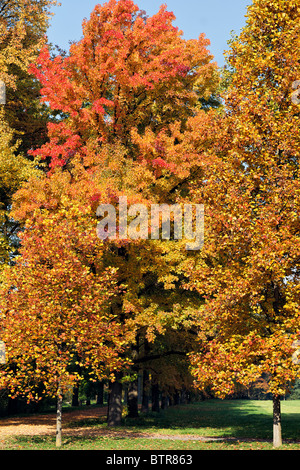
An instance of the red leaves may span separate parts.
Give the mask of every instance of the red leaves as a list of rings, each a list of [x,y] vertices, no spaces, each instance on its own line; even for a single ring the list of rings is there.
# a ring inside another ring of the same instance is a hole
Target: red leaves
[[[102,99],[94,101],[92,109],[94,111],[98,114],[102,114],[103,115],[105,114],[105,110],[103,106],[102,105]]]
[[[152,18],[145,18],[133,2],[123,0],[117,1],[112,0],[101,7],[97,6],[91,15],[90,19],[83,24],[83,39],[70,47],[70,56],[65,57],[58,56],[52,59],[47,48],[42,49],[37,66],[33,65],[31,70],[41,82],[43,99],[53,108],[68,114],[69,118],[61,129],[63,135],[69,127],[69,138],[62,142],[50,128],[49,132],[50,142],[35,154],[52,158],[52,167],[64,165],[81,144],[78,134],[88,141],[90,134],[97,133],[98,141],[107,142],[116,138],[122,142],[127,142],[133,127],[139,128],[142,133],[147,126],[163,127],[163,120],[170,122],[175,119],[185,120],[191,112],[190,107],[198,101],[195,85],[201,79],[201,93],[207,93],[207,88],[216,86],[215,67],[210,62],[211,57],[206,49],[207,41],[202,35],[198,41],[186,41],[181,38],[181,34],[172,24],[174,17],[173,13],[167,12],[165,5]]]
[[[82,149],[82,141],[80,136],[72,132],[65,122],[62,122],[58,124],[49,123],[48,126],[49,136],[51,140],[50,142],[44,145],[39,149],[29,152],[32,156],[38,156],[42,160],[49,158],[51,158],[50,168],[54,168],[57,166],[63,166],[76,155],[76,153]]]

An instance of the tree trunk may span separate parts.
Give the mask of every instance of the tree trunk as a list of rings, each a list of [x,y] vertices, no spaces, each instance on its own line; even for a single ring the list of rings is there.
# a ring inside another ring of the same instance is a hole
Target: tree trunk
[[[108,426],[120,426],[122,419],[122,384],[118,381],[122,377],[117,373],[115,382],[111,382],[110,385],[109,397],[107,422]]]
[[[187,394],[186,389],[182,389],[181,394],[181,403],[183,404],[187,404]]]
[[[149,409],[149,375],[148,371],[144,370],[143,373],[142,395],[142,410],[141,408],[142,413],[147,413]]]
[[[159,388],[158,384],[153,384],[152,387],[152,411],[157,412],[159,412]]]
[[[273,446],[275,447],[279,447],[282,445],[282,441],[281,420],[281,409],[280,396],[274,394],[273,399]]]
[[[161,409],[163,409],[163,410],[167,408],[168,406],[168,398],[166,394],[164,393],[162,394],[161,403]]]
[[[80,387],[76,386],[73,388],[72,405],[73,406],[79,406],[79,388]]]
[[[57,411],[56,430],[56,447],[61,447],[62,441],[62,406],[63,398],[60,390],[58,390],[57,399]]]
[[[127,400],[128,408],[128,415],[130,418],[134,418],[138,417],[138,381],[137,379],[132,382],[129,383]]]

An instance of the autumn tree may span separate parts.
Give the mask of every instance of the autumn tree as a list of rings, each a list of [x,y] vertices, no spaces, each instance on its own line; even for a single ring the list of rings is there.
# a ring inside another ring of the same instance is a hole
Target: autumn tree
[[[299,375],[299,364],[294,359],[295,341],[299,339],[299,164],[299,102],[295,94],[295,82],[299,77],[299,34],[300,6],[294,1],[255,0],[248,10],[247,23],[239,37],[231,42],[228,60],[233,72],[227,92],[224,96],[224,112],[210,116],[210,123],[201,112],[194,122],[190,121],[189,146],[198,151],[201,176],[191,187],[191,198],[205,204],[205,245],[200,255],[191,262],[188,269],[190,278],[189,287],[205,297],[205,304],[199,313],[199,349],[191,358],[195,381],[200,389],[210,384],[217,396],[223,397],[233,392],[236,384],[248,385],[264,374],[268,377],[269,391],[273,394],[274,410],[274,447],[281,445],[280,397],[284,395]]]
[[[63,395],[83,378],[76,369],[88,370],[91,381],[111,378],[117,370],[126,365],[126,357],[122,357],[123,347],[122,329],[110,308],[112,300],[118,293],[117,281],[114,268],[104,267],[103,262],[103,243],[96,235],[91,217],[97,218],[80,199],[72,197],[64,190],[63,198],[58,200],[55,189],[61,185],[66,185],[68,174],[63,174],[54,181],[49,182],[44,194],[39,196],[48,207],[36,212],[26,223],[21,238],[21,249],[15,265],[4,270],[4,279],[1,289],[1,338],[6,346],[7,364],[0,369],[0,385],[8,389],[12,398],[20,396],[25,397],[30,401],[39,400],[46,396],[57,397],[58,415],[57,445],[61,446],[61,408]],[[57,208],[55,212],[50,209],[56,204]]]
[[[68,127],[73,136],[76,151],[91,135],[91,127],[94,127],[94,140],[99,142],[114,142],[118,140],[130,150],[131,132],[134,127],[141,133],[148,127],[157,132],[167,124],[176,121],[184,122],[201,98],[209,98],[217,79],[214,66],[206,47],[209,43],[202,34],[198,40],[182,40],[182,32],[173,26],[174,15],[163,6],[157,14],[149,18],[131,0],[115,1],[111,0],[103,5],[97,5],[88,21],[83,22],[83,39],[71,46],[69,57],[52,60],[46,47],[40,57],[41,68],[35,68],[36,74],[43,86],[43,95],[53,109],[61,109],[70,116]],[[63,153],[53,159],[53,164],[66,164],[66,154]],[[60,127],[52,127],[50,134],[54,142]],[[41,155],[51,156],[51,143]],[[61,126],[64,131],[65,122]]]
[[[53,110],[59,110],[64,114],[60,122],[48,124],[49,142],[32,153],[33,157],[49,164],[49,173],[37,183],[32,181],[17,194],[13,213],[17,220],[33,222],[34,211],[42,213],[50,204],[41,197],[49,183],[60,178],[61,173],[70,175],[62,190],[72,193],[75,201],[86,187],[86,206],[95,213],[99,205],[110,203],[116,207],[120,196],[127,196],[128,205],[142,204],[149,209],[153,202],[171,203],[176,200],[176,192],[191,170],[189,163],[179,159],[175,151],[169,157],[165,152],[168,143],[183,131],[188,118],[205,105],[218,85],[217,69],[207,49],[209,42],[202,34],[197,40],[184,40],[180,31],[172,25],[175,16],[163,7],[152,17],[148,17],[130,0],[111,0],[103,5],[97,5],[88,20],[83,22],[83,39],[71,45],[69,55],[52,58],[49,49],[44,46],[37,63],[30,68],[42,85],[41,95]],[[172,314],[178,311],[178,295],[172,295],[178,283],[178,262],[186,256],[184,241],[153,241],[126,238],[106,241],[103,252],[104,266],[117,268],[118,286],[126,286],[112,305],[112,311],[123,326],[123,336],[130,357],[135,354],[134,349],[138,336],[142,334],[152,341],[157,333],[172,327]],[[200,300],[196,297],[189,301],[189,294],[186,290],[187,307]],[[55,198],[64,198],[61,188],[57,187]]]
[[[47,107],[40,103],[40,86],[38,82],[28,71],[28,67],[36,58],[45,40],[44,36],[48,27],[50,15],[50,7],[56,3],[51,0],[9,0],[1,2],[0,9],[0,79],[6,89],[6,103],[0,108],[0,191],[1,195],[0,206],[0,265],[7,263],[15,253],[18,243],[16,234],[19,226],[10,216],[10,210],[12,195],[29,176],[34,171],[34,167],[26,157],[27,151],[44,143],[46,139],[46,124],[48,117]]]

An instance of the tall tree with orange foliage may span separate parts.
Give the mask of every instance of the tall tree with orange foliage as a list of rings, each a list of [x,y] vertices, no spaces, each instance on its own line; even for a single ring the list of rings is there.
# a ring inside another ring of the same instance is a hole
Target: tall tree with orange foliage
[[[236,383],[248,385],[264,373],[269,377],[268,385],[274,401],[274,447],[282,444],[280,400],[299,375],[299,363],[295,358],[295,348],[299,339],[300,265],[299,211],[300,203],[299,156],[300,150],[299,101],[295,95],[296,82],[300,76],[299,52],[300,48],[300,7],[294,0],[283,1],[255,0],[248,10],[246,25],[238,38],[232,40],[228,60],[233,72],[230,85],[224,98],[224,112],[210,117],[210,127],[206,117],[200,115],[191,123],[189,143],[200,156],[201,177],[191,189],[191,197],[205,204],[205,245],[200,255],[190,263],[188,270],[190,279],[189,287],[205,297],[206,301],[199,315],[199,350],[190,356],[196,385],[200,388],[210,385],[217,395],[223,397],[232,392]]]
[[[184,124],[185,120],[195,112],[195,108],[202,98],[209,98],[218,80],[216,69],[206,48],[209,42],[202,34],[198,40],[182,40],[182,32],[172,25],[175,18],[173,13],[167,11],[165,5],[150,19],[130,0],[111,0],[102,6],[97,4],[88,21],[83,22],[83,40],[71,45],[69,57],[64,58],[59,56],[52,60],[47,46],[43,49],[37,65],[32,66],[32,70],[43,85],[42,94],[52,109],[59,109],[68,115],[68,119],[49,128],[50,143],[36,152],[42,158],[51,158],[51,168],[58,165],[65,166],[71,162],[75,153],[79,155],[89,163],[88,156],[91,152],[87,142],[93,142],[95,150],[101,148],[102,143],[122,143],[132,158],[137,158],[131,135],[132,129],[137,129],[139,134],[143,134],[146,128],[158,132],[169,124],[178,121]]]
[[[30,68],[42,85],[42,96],[52,109],[61,111],[64,115],[60,122],[48,124],[49,142],[31,154],[49,165],[49,172],[44,178],[33,179],[18,192],[14,199],[14,217],[29,226],[35,227],[39,218],[59,211],[66,194],[91,215],[87,228],[96,231],[95,215],[98,205],[110,203],[116,207],[120,196],[127,196],[128,205],[142,203],[148,208],[155,202],[175,202],[176,188],[189,174],[189,165],[185,168],[174,152],[169,160],[159,136],[161,132],[170,139],[184,129],[187,119],[195,113],[211,95],[218,85],[218,73],[207,48],[209,41],[202,35],[196,40],[184,40],[180,31],[173,26],[174,15],[163,6],[155,16],[149,18],[130,0],[111,0],[103,5],[97,5],[88,21],[83,22],[83,39],[71,46],[68,57],[58,56],[52,59],[47,47],[43,48],[38,61]],[[85,263],[96,273],[94,260],[99,256],[103,258],[103,268],[115,268],[117,286],[123,290],[111,303],[111,313],[122,326],[122,347],[126,347],[124,359],[136,359],[136,344],[141,336],[153,341],[155,334],[185,321],[172,313],[179,312],[180,295],[175,292],[178,281],[178,260],[185,256],[185,243],[140,240],[123,239],[106,240],[99,254],[96,248]],[[120,410],[111,397],[109,424],[117,424],[121,417]],[[186,290],[187,306],[192,309],[193,300],[188,300],[189,294]],[[58,238],[53,227],[53,239]]]
[[[6,345],[6,365],[1,367],[0,376],[0,386],[8,388],[11,398],[23,396],[29,400],[39,400],[46,396],[57,397],[58,415],[57,446],[61,446],[61,408],[63,395],[82,378],[75,370],[81,368],[89,369],[91,380],[112,378],[117,370],[126,366],[129,362],[124,355],[122,328],[110,307],[113,299],[119,294],[115,269],[104,265],[103,258],[104,243],[97,236],[94,227],[97,218],[83,200],[67,193],[68,174],[66,173],[49,182],[47,187],[37,180],[34,193],[45,206],[42,210],[36,210],[34,215],[26,221],[21,238],[21,249],[15,265],[4,270],[0,304],[1,314],[1,339]],[[60,199],[56,191],[59,186],[65,189]],[[38,184],[43,188],[44,193],[36,192]]]

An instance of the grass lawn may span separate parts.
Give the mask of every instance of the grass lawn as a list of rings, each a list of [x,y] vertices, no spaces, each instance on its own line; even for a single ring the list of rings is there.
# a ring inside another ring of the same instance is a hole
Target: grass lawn
[[[210,400],[198,403],[173,407],[159,413],[151,413],[143,415],[136,419],[125,419],[122,426],[114,429],[115,435],[106,434],[107,426],[104,418],[94,419],[88,419],[75,425],[91,430],[91,434],[67,435],[72,429],[72,424],[67,428],[63,429],[63,443],[62,450],[180,450],[272,450],[272,401],[232,400]],[[279,449],[286,450],[300,450],[300,400],[282,401],[282,424],[284,445]],[[38,437],[30,436],[22,436],[11,438],[1,445],[3,450],[55,450],[55,435]],[[209,441],[199,441],[199,437],[213,438]],[[159,434],[159,438],[152,436]]]

